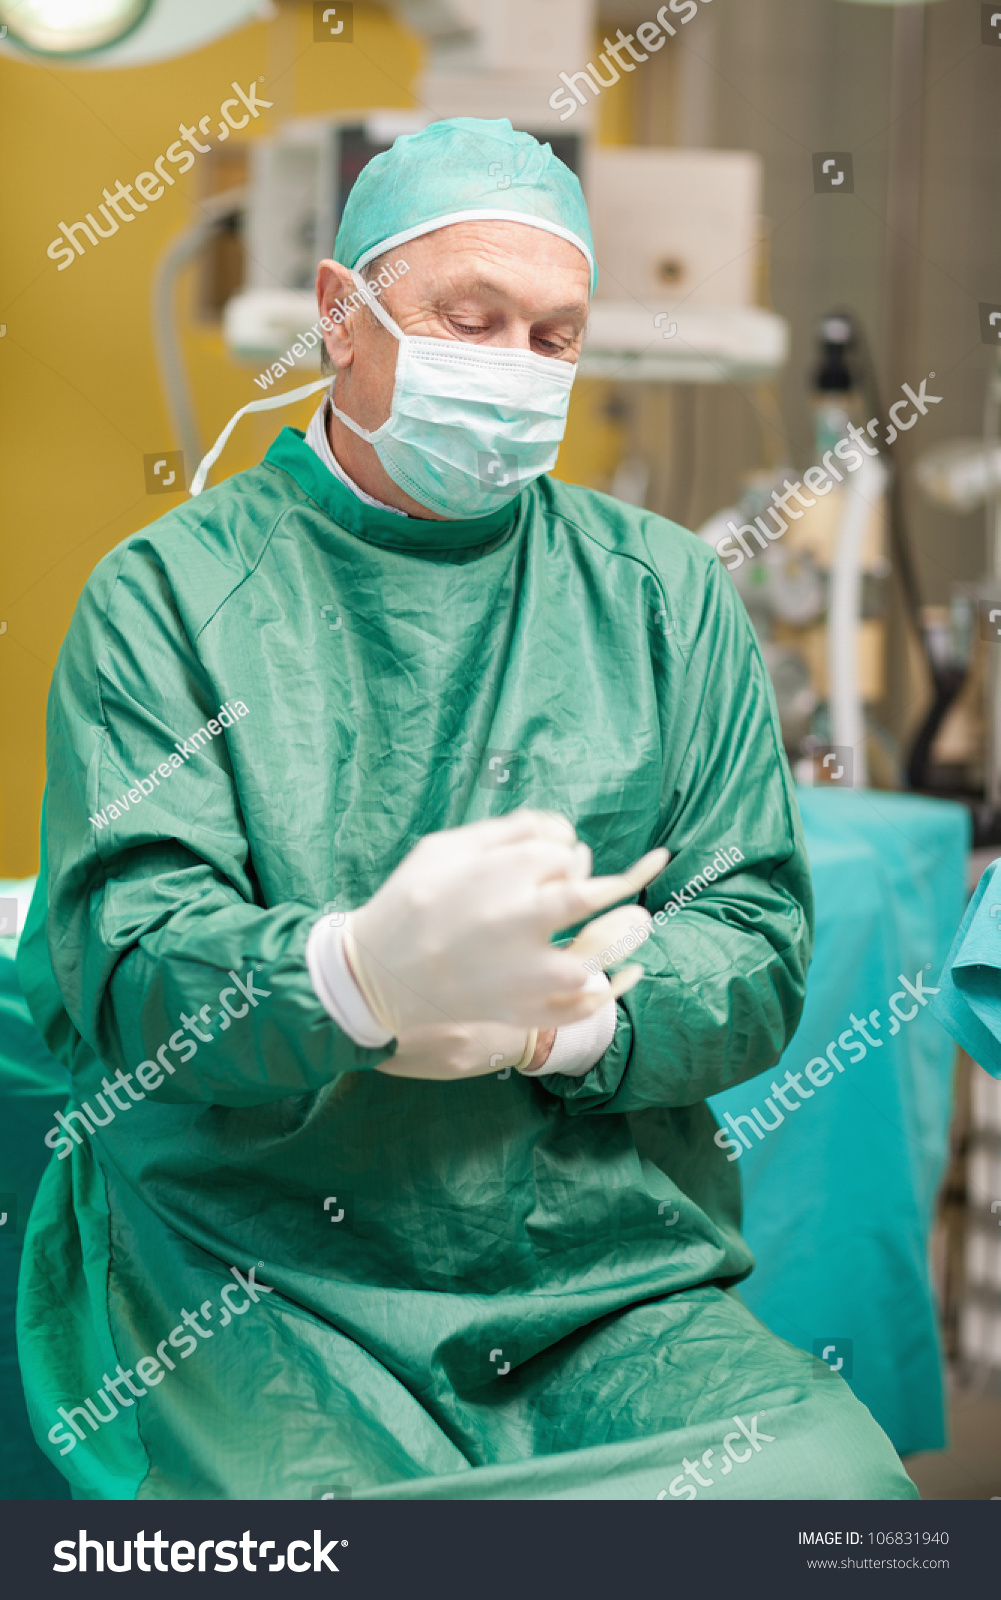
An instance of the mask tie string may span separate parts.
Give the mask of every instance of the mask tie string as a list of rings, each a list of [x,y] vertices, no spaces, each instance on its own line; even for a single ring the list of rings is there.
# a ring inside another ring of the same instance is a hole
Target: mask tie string
[[[197,468],[189,491],[192,497],[202,492],[209,472],[221,454],[238,421],[248,413],[279,408],[311,395],[331,386],[333,380],[327,376],[282,394],[252,401],[233,415]]]

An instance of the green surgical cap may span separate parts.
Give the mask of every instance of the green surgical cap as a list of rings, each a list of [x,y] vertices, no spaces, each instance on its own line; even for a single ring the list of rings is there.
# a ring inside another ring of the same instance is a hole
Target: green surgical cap
[[[483,218],[527,223],[568,239],[582,251],[590,265],[592,294],[597,283],[592,234],[579,180],[550,149],[525,132],[515,132],[508,119],[455,118],[433,123],[419,133],[398,137],[391,149],[373,158],[363,169],[350,192],[337,234],[335,256],[343,265],[359,270],[386,250],[452,223]]]

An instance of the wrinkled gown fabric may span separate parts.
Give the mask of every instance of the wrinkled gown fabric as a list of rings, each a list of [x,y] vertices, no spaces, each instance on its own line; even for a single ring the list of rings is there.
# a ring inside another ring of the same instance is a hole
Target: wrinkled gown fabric
[[[108,555],[86,586],[56,668],[50,704],[42,870],[18,965],[35,1018],[97,1126],[55,1143],[28,1232],[21,1289],[20,1351],[35,1432],[80,1498],[527,1497],[911,1497],[915,1492],[885,1437],[840,1379],[763,1329],[733,1289],[753,1264],[739,1231],[739,1188],[704,1098],[775,1064],[799,1017],[811,944],[812,888],[768,683],[745,614],[723,569],[700,541],[651,514],[544,477],[492,517],[437,525],[367,508],[325,469],[294,430],[284,429],[262,463],[165,516]],[[583,1078],[494,1075],[457,1083],[400,1081],[372,1070],[393,1051],[357,1047],[322,1009],[309,984],[303,950],[317,915],[363,904],[421,836],[529,803],[568,815],[606,874],[665,844],[673,860],[643,896],[650,910],[677,906],[636,954],[649,975],[622,1000],[613,1046]],[[137,1374],[116,1405],[99,1391],[118,1364]],[[90,1397],[101,1420],[90,1428],[74,1411]]]
[[[15,971],[17,936],[0,933],[0,1500],[69,1498],[68,1485],[35,1444],[25,1406],[15,1344],[15,1325],[20,1248],[33,1196],[51,1154],[42,1140],[55,1112],[64,1106],[68,1089],[66,1069],[52,1058],[29,1014]],[[0,902],[30,899],[32,880],[0,880]]]

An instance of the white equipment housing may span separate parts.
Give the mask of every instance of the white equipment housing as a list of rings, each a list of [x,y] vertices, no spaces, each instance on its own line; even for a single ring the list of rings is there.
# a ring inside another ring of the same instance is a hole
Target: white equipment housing
[[[592,220],[599,277],[580,369],[581,376],[626,381],[692,383],[753,382],[773,376],[787,361],[790,334],[784,319],[753,304],[762,177],[760,159],[752,153],[631,148],[587,149],[577,127],[559,152],[579,167]],[[317,318],[312,288],[316,260],[332,254],[337,219],[346,191],[367,158],[403,133],[415,132],[432,120],[428,113],[385,110],[360,119],[312,119],[290,123],[277,138],[254,145],[249,186],[246,286],[227,305],[223,328],[230,350],[241,361],[268,364],[286,351]]]

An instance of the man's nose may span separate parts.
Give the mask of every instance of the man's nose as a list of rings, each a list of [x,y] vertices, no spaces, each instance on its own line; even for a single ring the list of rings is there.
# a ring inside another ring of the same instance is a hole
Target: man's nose
[[[533,325],[530,321],[511,321],[495,332],[488,341],[491,346],[531,351],[532,346],[532,331]]]

